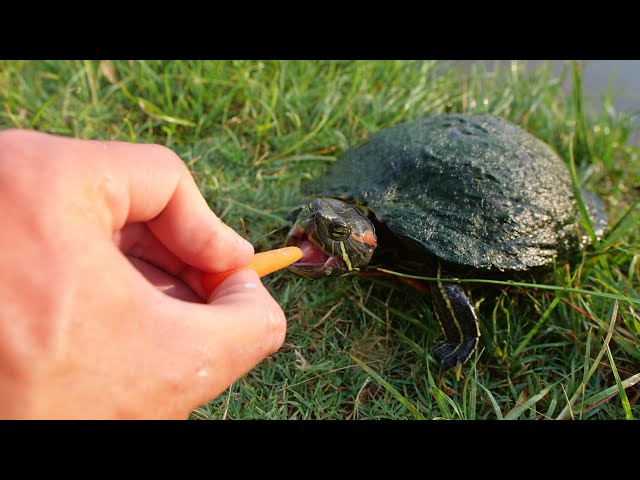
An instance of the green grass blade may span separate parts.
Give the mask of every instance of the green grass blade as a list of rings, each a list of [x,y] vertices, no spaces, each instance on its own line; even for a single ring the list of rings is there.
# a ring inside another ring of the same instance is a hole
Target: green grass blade
[[[605,238],[608,243],[610,239],[614,237],[614,234],[634,211],[636,207],[640,204],[640,197],[637,197],[625,212],[616,222],[611,228],[608,228],[605,234]],[[633,224],[637,223],[634,218]]]
[[[553,418],[553,414],[557,405],[557,399],[555,395],[554,395],[551,400],[545,416],[546,419],[551,419]]]
[[[552,384],[545,388],[539,393],[533,396],[524,402],[520,405],[511,410],[504,418],[506,420],[515,420],[519,418],[522,414],[529,410],[533,408],[533,406],[548,394],[548,393],[557,383]]]
[[[553,300],[549,306],[545,311],[541,317],[531,329],[527,334],[524,339],[520,342],[513,353],[513,357],[518,357],[523,350],[524,350],[531,340],[537,333],[561,300],[561,296],[557,295]]]
[[[287,220],[277,215],[271,213],[265,210],[260,209],[255,207],[239,201],[235,199],[228,198],[227,200],[233,205],[238,206],[245,210],[250,212],[255,213],[261,216],[272,220],[280,225],[284,226],[291,224]]]
[[[377,382],[381,385],[399,401],[403,405],[409,410],[416,419],[425,420],[426,419],[413,404],[406,399],[403,395],[387,382],[376,372],[354,355],[350,354],[351,359],[355,362],[369,375]]]
[[[591,356],[591,345],[592,333],[593,329],[590,329],[588,334],[586,343],[585,347],[585,351],[583,367],[583,377],[581,385],[581,394],[584,403],[584,398],[587,384],[589,379],[589,360]],[[580,418],[582,418],[583,411],[581,408],[580,413]]]
[[[162,112],[162,110],[158,107],[148,100],[141,97],[136,97],[136,102],[140,109],[148,115],[156,119],[165,121],[166,122],[178,125],[191,127],[195,127],[197,124],[191,121],[170,116]]]
[[[599,245],[599,241],[597,237],[583,199],[582,192],[576,168],[574,155],[573,140],[573,136],[569,141],[569,166],[575,198],[582,218],[582,223],[590,238],[593,246],[597,249]]]
[[[574,115],[575,129],[581,142],[585,142],[586,137],[585,133],[583,108],[582,101],[582,75],[577,61],[572,61],[573,98],[574,102]]]
[[[61,97],[58,95],[54,95],[45,102],[42,105],[35,114],[32,119],[28,127],[29,129],[33,129],[36,125],[41,116],[46,109],[52,104],[57,101]]]
[[[470,366],[471,375],[468,375],[464,385],[464,400],[463,404],[466,415],[466,419],[475,420],[477,415],[477,394],[478,376],[477,363],[479,359],[478,355]]]
[[[608,358],[611,364],[612,371],[614,375],[618,389],[618,391],[625,414],[626,420],[633,420],[633,416],[631,410],[630,404],[628,398],[626,394],[625,387],[622,383],[618,372],[615,363],[614,359],[611,353],[609,345],[608,344],[606,350]]]
[[[439,419],[453,419],[454,415],[450,407],[453,407],[455,412],[457,410],[455,405],[447,395],[443,392],[434,379],[430,368],[426,368],[427,374],[428,390],[438,406],[440,412],[439,416],[433,417]]]
[[[577,389],[557,418],[560,420],[565,418],[566,416],[572,408],[578,398],[583,392],[588,380],[592,377],[607,349],[612,338],[616,321],[618,310],[618,304],[616,301],[614,304],[612,313],[610,319],[608,331],[603,343],[603,346],[593,362],[586,378]]]
[[[529,288],[564,292],[610,299],[640,305],[640,297],[630,297],[625,295],[594,291],[563,286],[531,283],[506,280],[506,281],[488,279],[450,278],[445,279],[443,278],[429,277],[407,274],[383,268],[377,268],[377,270],[394,275],[404,277],[434,282],[440,281],[443,282],[468,283],[478,283],[508,286],[513,287]]]
[[[488,389],[483,385],[479,383],[478,385],[484,390],[487,395],[496,415],[497,419],[503,421],[504,417],[496,400],[494,396],[489,389]]]

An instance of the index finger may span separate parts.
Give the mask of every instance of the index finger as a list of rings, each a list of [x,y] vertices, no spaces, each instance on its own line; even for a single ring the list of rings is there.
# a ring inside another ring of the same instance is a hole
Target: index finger
[[[116,232],[129,222],[145,222],[157,238],[173,253],[184,262],[204,271],[218,272],[245,266],[253,256],[253,246],[220,220],[208,206],[184,162],[172,150],[159,145],[104,141],[78,140],[47,135],[49,141],[54,142],[66,151],[67,158],[73,157],[84,167],[86,179],[102,193],[111,218],[112,232]],[[45,135],[30,132],[35,135]]]
[[[253,246],[220,220],[208,206],[189,171],[181,159],[169,149],[158,145],[129,144],[117,142],[91,142],[93,147],[107,155],[107,161],[116,181],[128,186],[127,198],[118,199],[112,206],[115,219],[122,219],[125,208],[127,213],[125,223],[145,222],[162,243],[184,262],[206,271],[223,271],[245,265],[250,260],[253,253]]]

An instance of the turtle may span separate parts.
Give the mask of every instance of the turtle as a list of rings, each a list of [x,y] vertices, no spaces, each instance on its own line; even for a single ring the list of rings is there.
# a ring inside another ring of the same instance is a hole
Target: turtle
[[[285,246],[299,246],[303,252],[302,259],[287,267],[292,273],[311,279],[384,270],[429,277],[436,280],[421,284],[432,295],[433,309],[443,335],[431,351],[443,372],[455,367],[458,377],[463,365],[476,350],[480,336],[478,315],[459,279],[463,278],[518,277],[524,273],[548,270],[555,261],[567,260],[590,243],[576,198],[571,176],[566,164],[547,143],[509,121],[487,114],[452,113],[432,116],[384,128],[373,134],[360,144],[345,150],[323,175],[302,184],[301,190],[309,200],[299,211],[294,224],[286,235]],[[582,189],[581,196],[596,237],[603,236],[608,221],[602,199]]]

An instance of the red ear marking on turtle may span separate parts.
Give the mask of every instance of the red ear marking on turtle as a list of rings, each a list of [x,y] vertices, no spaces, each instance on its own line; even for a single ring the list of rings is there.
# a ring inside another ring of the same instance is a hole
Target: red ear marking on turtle
[[[365,243],[371,246],[376,247],[377,245],[377,240],[375,235],[373,231],[371,230],[366,230],[363,236],[359,236],[355,234],[352,234],[352,238],[357,241],[363,243]]]

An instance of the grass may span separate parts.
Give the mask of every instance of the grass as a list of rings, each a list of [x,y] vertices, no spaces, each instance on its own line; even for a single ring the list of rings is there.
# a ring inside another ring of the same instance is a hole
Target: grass
[[[113,61],[11,61],[0,63],[0,128],[21,127],[77,137],[161,143],[175,150],[185,160],[213,211],[262,250],[280,245],[290,212],[303,203],[298,184],[322,172],[341,152],[377,130],[396,123],[447,112],[489,112],[516,122],[551,144],[572,167],[575,185],[593,190],[606,201],[611,219],[608,235],[568,264],[558,264],[547,277],[502,284],[469,283],[481,323],[481,349],[458,382],[452,373],[439,382],[437,364],[429,352],[439,333],[429,300],[389,278],[332,278],[311,282],[281,271],[265,279],[265,283],[288,315],[288,333],[284,346],[216,399],[194,411],[192,418],[213,419],[434,419],[609,419],[640,418],[640,241],[639,230],[640,148],[627,144],[638,119],[612,110],[613,95],[606,92],[591,109],[580,93],[581,66],[569,64],[558,77],[547,64],[529,70],[516,62],[491,72],[481,63],[465,75],[444,62],[345,61],[289,62],[265,61]]]

